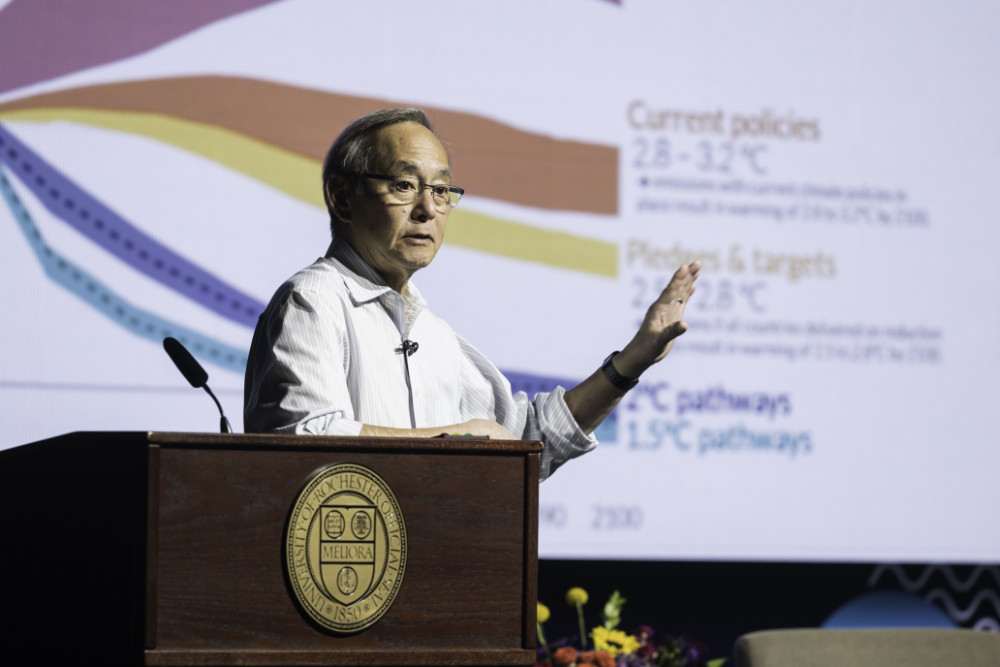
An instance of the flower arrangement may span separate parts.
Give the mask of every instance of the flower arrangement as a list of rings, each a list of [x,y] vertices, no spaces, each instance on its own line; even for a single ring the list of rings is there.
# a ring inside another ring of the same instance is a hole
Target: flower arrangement
[[[581,588],[575,587],[566,592],[566,604],[576,609],[580,630],[580,650],[565,639],[549,644],[546,640],[543,627],[552,614],[548,608],[539,601],[537,611],[537,630],[539,643],[537,667],[581,667],[585,665],[595,665],[599,667],[719,667],[726,662],[725,658],[706,662],[703,658],[708,649],[687,636],[676,637],[668,636],[661,642],[654,641],[654,630],[648,626],[640,626],[630,635],[618,629],[625,600],[616,589],[602,609],[602,623],[587,633],[583,610],[589,599],[587,592]],[[592,650],[588,650],[588,637],[592,643]]]

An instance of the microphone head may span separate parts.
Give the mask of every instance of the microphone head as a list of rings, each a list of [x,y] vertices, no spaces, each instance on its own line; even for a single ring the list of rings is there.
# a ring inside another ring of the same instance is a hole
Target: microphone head
[[[183,345],[178,341],[172,337],[168,337],[163,340],[163,347],[174,363],[193,388],[201,388],[206,385],[208,378],[208,374],[204,369]]]

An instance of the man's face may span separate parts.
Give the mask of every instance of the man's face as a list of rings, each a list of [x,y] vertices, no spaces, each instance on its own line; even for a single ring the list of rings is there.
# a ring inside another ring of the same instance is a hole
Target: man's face
[[[349,196],[348,220],[342,231],[350,243],[392,288],[400,292],[415,271],[430,264],[442,244],[449,210],[438,210],[429,189],[423,188],[412,203],[399,204],[390,193],[391,182],[365,178],[362,194]],[[415,123],[401,123],[381,129],[376,136],[374,162],[371,173],[395,177],[408,175],[416,177],[423,184],[450,184],[450,170],[447,156],[440,142],[427,128]]]

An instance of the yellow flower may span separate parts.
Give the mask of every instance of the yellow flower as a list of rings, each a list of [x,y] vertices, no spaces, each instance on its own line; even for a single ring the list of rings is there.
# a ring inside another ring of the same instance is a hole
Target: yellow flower
[[[595,650],[602,650],[607,652],[614,657],[620,654],[629,654],[634,652],[640,648],[641,644],[635,636],[625,634],[622,630],[609,630],[601,626],[594,628],[590,635],[593,640]]]
[[[550,617],[550,611],[547,606],[539,602],[537,605],[537,611],[536,611],[538,623],[545,623]]]
[[[584,605],[588,602],[589,597],[586,591],[579,587],[575,587],[568,590],[566,594],[566,603],[572,606],[577,606]]]

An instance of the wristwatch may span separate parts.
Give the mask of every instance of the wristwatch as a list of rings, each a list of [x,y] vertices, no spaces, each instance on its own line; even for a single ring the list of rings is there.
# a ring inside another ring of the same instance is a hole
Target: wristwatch
[[[623,376],[617,371],[612,363],[612,359],[621,351],[614,351],[606,358],[601,368],[602,371],[609,381],[618,389],[622,391],[628,391],[638,384],[638,379],[633,379]]]

